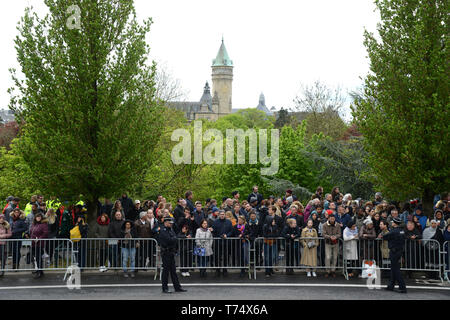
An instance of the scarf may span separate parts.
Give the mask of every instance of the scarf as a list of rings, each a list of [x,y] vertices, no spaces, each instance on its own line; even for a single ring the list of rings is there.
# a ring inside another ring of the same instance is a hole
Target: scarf
[[[354,236],[358,235],[358,229],[356,226],[355,230],[350,229],[352,228],[345,227],[347,228],[343,231],[346,233],[346,236],[350,236],[354,237]]]
[[[125,229],[125,233],[124,238],[127,239],[131,239],[132,237],[131,233],[131,229],[127,230],[128,229]],[[128,245],[129,241],[127,240],[125,240],[124,243],[126,245]]]
[[[437,230],[437,228],[432,228],[431,226],[426,228],[425,228],[423,232],[423,239],[429,239],[433,238]]]
[[[249,220],[248,224],[249,222],[249,225],[257,225],[258,223],[258,219],[257,218],[254,220]]]
[[[237,227],[238,231],[239,229],[240,234],[244,235],[243,234],[245,230],[245,224],[241,225],[238,224]]]

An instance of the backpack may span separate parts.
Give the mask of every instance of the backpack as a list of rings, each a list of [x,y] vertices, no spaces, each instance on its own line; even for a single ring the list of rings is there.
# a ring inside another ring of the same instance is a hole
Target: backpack
[[[78,224],[77,226],[76,226],[70,230],[70,239],[74,241],[75,242],[79,242],[82,237],[80,231]]]

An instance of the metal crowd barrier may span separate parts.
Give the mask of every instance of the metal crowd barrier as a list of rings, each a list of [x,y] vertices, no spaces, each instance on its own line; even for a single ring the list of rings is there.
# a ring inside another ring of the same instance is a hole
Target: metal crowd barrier
[[[323,270],[327,272],[341,270],[344,274],[342,243],[342,239],[338,239],[337,244],[328,244],[325,238],[320,237],[316,238],[308,237],[306,238],[299,238],[292,240],[281,238],[258,238],[251,244],[253,260],[251,262],[254,268],[254,277],[256,280],[257,271],[263,269],[268,273],[272,271],[278,271],[278,269],[286,269],[287,274],[297,270],[301,270],[310,271]]]
[[[194,270],[203,271],[214,270],[239,269],[247,274],[251,280],[250,262],[250,240],[239,238],[178,238],[178,251],[176,255],[176,263],[177,269],[181,272],[188,272]],[[162,271],[162,259],[158,259],[161,263],[160,267]],[[161,271],[160,278],[163,275]]]
[[[0,268],[0,272],[8,272],[46,270],[66,270],[73,262],[73,244],[71,240],[67,239],[41,239],[37,240],[31,239],[2,239],[0,242],[0,257],[1,263]]]
[[[120,270],[132,272],[141,270],[146,271],[151,270],[155,271],[155,279],[156,279],[158,267],[158,244],[156,240],[152,238],[138,239],[123,239],[101,238],[85,238],[81,239],[72,239],[73,245],[73,254],[78,267],[83,270],[98,270],[102,272],[109,270]]]
[[[450,241],[445,241],[442,247],[443,248],[442,252],[443,254],[444,268],[444,278],[446,281],[450,281]]]
[[[353,239],[355,240],[344,241],[344,255],[345,277],[349,279],[349,273],[356,275],[361,273],[364,268],[364,262],[367,261],[372,263],[375,262],[376,267],[381,270],[390,270],[390,264],[388,244],[388,240],[378,239]],[[431,240],[405,240],[404,253],[401,262],[401,270],[406,271],[429,272],[437,272],[441,279],[441,265],[440,245],[438,241],[429,239]]]
[[[378,239],[369,240],[361,239],[346,241],[341,239],[333,246],[327,243],[324,238],[300,238],[293,240],[282,238],[261,238],[252,240],[237,238],[198,238],[188,238],[178,239],[178,251],[176,255],[177,269],[182,272],[206,270],[236,269],[245,272],[251,280],[252,267],[255,280],[259,269],[267,271],[285,269],[288,273],[295,270],[312,271],[320,271],[342,270],[343,275],[348,279],[350,273],[359,274],[364,268],[363,261],[374,261],[379,270],[390,270],[389,251],[386,240]],[[48,270],[63,271],[76,263],[80,269],[105,271],[110,270],[146,270],[155,271],[155,280],[162,265],[160,247],[154,238],[139,239],[96,239],[0,239],[0,272]],[[450,241],[445,242],[441,247],[437,240],[405,240],[405,248],[401,263],[401,271],[432,272],[447,280],[450,278]]]

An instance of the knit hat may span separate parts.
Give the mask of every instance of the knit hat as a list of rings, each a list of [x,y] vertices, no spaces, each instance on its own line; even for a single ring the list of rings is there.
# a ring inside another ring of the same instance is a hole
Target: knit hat
[[[368,219],[365,219],[363,223],[364,223],[364,225],[374,224],[373,223],[371,218],[366,218]]]

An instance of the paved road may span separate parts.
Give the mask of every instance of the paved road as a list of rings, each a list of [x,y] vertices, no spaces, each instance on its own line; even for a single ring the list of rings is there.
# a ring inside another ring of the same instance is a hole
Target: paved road
[[[330,279],[321,278],[311,279],[301,275],[289,276],[281,274],[267,280],[261,274],[256,280],[242,279],[236,274],[230,274],[225,278],[217,278],[211,275],[205,281],[196,274],[189,278],[180,278],[184,287],[188,289],[188,293],[177,293],[169,296],[161,294],[161,286],[159,280],[154,281],[153,272],[140,272],[135,279],[123,278],[122,274],[110,271],[103,274],[86,272],[82,274],[81,281],[82,288],[78,290],[69,290],[63,280],[64,274],[48,273],[41,279],[33,279],[30,273],[12,274],[7,274],[0,281],[0,299],[41,299],[44,295],[46,299],[59,300],[70,300],[85,299],[96,300],[101,299],[112,300],[116,299],[125,300],[165,300],[169,299],[208,300],[237,300],[241,299],[252,300],[267,300],[271,299],[294,300],[409,300],[450,300],[450,285],[437,283],[408,282],[409,289],[407,294],[403,294],[381,290],[369,290],[364,279],[353,279],[348,281],[341,277]],[[385,285],[387,280],[383,278],[382,285]]]

